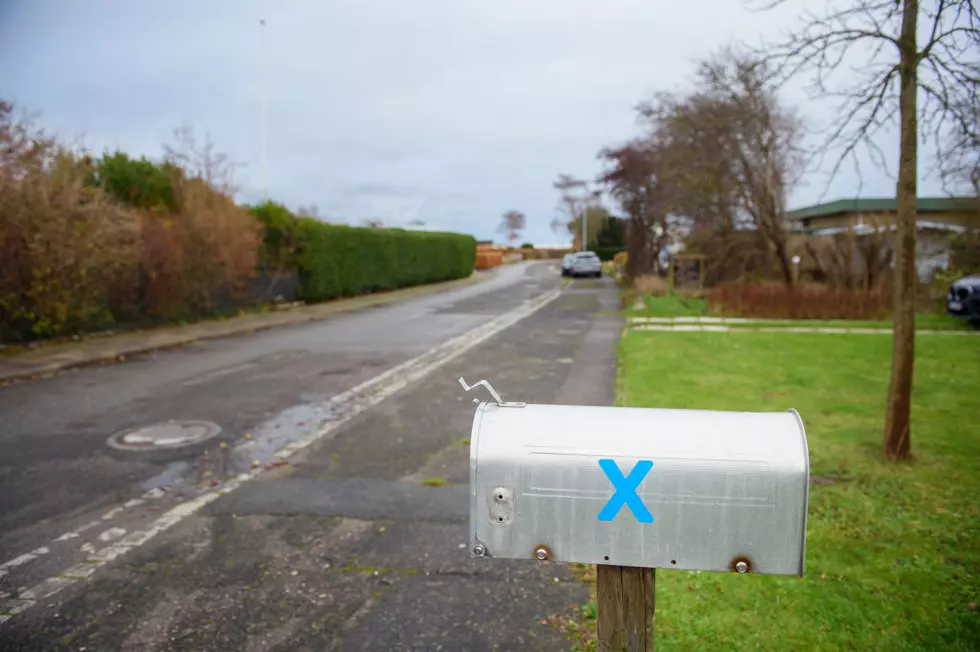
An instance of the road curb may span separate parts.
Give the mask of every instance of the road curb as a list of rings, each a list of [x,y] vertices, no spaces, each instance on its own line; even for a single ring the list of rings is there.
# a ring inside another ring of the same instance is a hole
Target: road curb
[[[324,320],[333,316],[385,305],[482,283],[494,278],[495,272],[476,272],[466,278],[315,304],[306,305],[287,311],[240,316],[225,320],[207,321],[189,325],[123,333],[76,343],[54,344],[0,359],[0,384],[41,378],[69,369],[116,361],[124,361],[126,357],[187,345],[200,341]]]

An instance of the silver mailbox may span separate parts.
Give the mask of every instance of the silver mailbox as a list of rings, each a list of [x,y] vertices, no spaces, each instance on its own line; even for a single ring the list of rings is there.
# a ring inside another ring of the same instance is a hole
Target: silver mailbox
[[[649,567],[803,575],[804,569],[809,470],[808,451],[803,424],[797,412],[759,413],[541,405],[496,402],[478,405],[471,432],[470,500],[471,553],[475,556],[533,559]]]

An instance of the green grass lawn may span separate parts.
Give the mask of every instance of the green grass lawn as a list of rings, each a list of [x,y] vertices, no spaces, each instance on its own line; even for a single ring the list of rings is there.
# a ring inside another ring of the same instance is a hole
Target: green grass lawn
[[[917,343],[911,463],[889,464],[881,461],[882,424],[891,348],[890,337],[761,333],[723,334],[633,332],[620,343],[619,404],[631,406],[763,411],[796,408],[805,420],[810,449],[811,475],[835,479],[836,483],[811,486],[805,578],[662,570],[657,575],[657,650],[980,650],[980,338],[920,338]],[[582,613],[594,613],[591,604]]]
[[[709,315],[705,299],[686,298],[676,295],[660,297],[649,296],[645,298],[646,308],[641,310],[628,309],[627,313],[629,317],[696,317]],[[787,326],[785,327],[811,326],[857,328],[891,328],[891,321],[837,320],[794,320],[790,322],[754,324],[759,326],[774,327]],[[920,314],[915,317],[917,329],[940,330],[976,330],[968,321],[941,314]],[[744,327],[753,327],[752,323],[738,325]]]
[[[631,306],[627,311],[629,316],[658,317],[690,317],[703,316],[707,314],[705,299],[687,298],[674,294],[669,296],[657,297],[649,296],[645,297],[646,309],[642,310],[634,310]]]

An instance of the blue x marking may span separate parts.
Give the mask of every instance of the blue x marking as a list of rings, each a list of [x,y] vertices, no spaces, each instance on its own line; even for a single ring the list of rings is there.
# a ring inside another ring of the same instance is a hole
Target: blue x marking
[[[615,461],[611,459],[600,459],[598,463],[613,485],[615,492],[597,516],[599,521],[612,521],[618,514],[624,505],[628,506],[639,523],[651,523],[655,520],[636,492],[636,489],[653,467],[653,462],[649,460],[638,460],[627,477],[624,477]]]

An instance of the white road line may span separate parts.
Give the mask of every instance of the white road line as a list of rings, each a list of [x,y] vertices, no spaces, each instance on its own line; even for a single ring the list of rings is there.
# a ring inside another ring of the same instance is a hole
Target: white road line
[[[337,430],[348,421],[505,329],[532,314],[560,296],[561,290],[554,290],[527,301],[520,306],[379,375],[327,401],[325,406],[337,415],[336,419],[325,423],[316,431],[281,448],[276,454],[279,458],[287,458]],[[111,545],[90,554],[86,561],[74,565],[22,592],[22,597],[0,601],[0,625],[15,615],[33,606],[37,600],[49,597],[78,581],[89,577],[108,562],[146,543],[157,535],[195,513],[213,501],[266,472],[266,467],[258,467],[227,482],[221,487],[205,491],[196,497],[177,505],[151,523],[143,530],[133,532]],[[0,569],[29,561],[36,556],[29,553],[1,565]],[[119,507],[102,517],[111,518],[124,508]],[[68,532],[55,540],[72,539]]]
[[[19,566],[36,558],[36,555],[29,553],[25,553],[0,565],[0,570],[4,570],[13,567]]]

